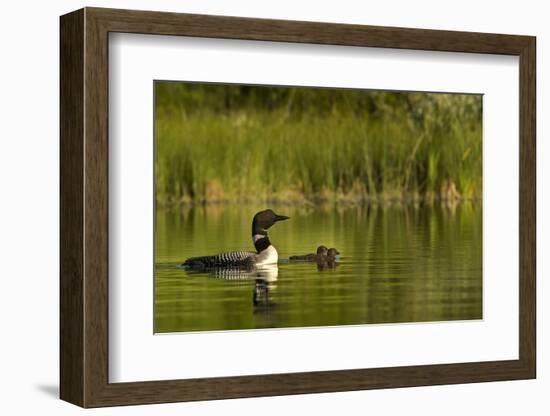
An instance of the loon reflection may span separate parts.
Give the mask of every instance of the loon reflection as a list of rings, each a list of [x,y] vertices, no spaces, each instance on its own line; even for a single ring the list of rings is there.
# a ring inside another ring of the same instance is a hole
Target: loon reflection
[[[278,268],[277,264],[270,264],[268,265],[263,265],[244,267],[214,267],[204,270],[186,270],[187,273],[194,274],[207,275],[214,278],[230,281],[249,281],[257,279],[262,279],[268,282],[275,282],[278,277]]]
[[[276,288],[275,282],[277,281],[278,275],[278,267],[276,266],[257,268],[255,275],[255,282],[252,299],[255,312],[265,311],[274,306],[274,303],[269,300],[269,291]]]
[[[265,280],[260,278],[255,280],[255,285],[253,291],[253,304],[255,307],[264,306],[269,306],[269,288],[270,290],[269,283]]]

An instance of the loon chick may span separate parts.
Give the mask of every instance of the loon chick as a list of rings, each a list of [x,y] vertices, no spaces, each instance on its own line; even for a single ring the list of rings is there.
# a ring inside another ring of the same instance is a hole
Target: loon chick
[[[277,264],[278,260],[278,254],[276,250],[272,245],[268,237],[267,230],[277,222],[289,219],[287,216],[275,214],[270,208],[256,213],[253,219],[252,226],[252,239],[257,253],[242,251],[226,252],[208,256],[194,257],[187,259],[181,266],[186,268],[197,269],[207,269],[225,267],[240,267],[249,269],[258,266],[269,264]]]
[[[321,258],[316,261],[318,270],[321,271],[328,269],[332,269],[336,268],[338,264],[336,261],[336,256],[340,254],[335,248],[329,248],[325,257]]]
[[[324,245],[320,245],[317,249],[316,254],[312,253],[311,253],[304,255],[300,255],[290,256],[289,259],[291,261],[303,261],[314,262],[322,259],[326,256],[328,252],[328,248]]]

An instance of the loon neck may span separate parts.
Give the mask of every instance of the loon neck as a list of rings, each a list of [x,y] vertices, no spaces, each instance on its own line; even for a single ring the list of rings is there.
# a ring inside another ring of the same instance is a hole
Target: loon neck
[[[268,233],[264,234],[257,234],[253,235],[252,240],[253,238],[254,245],[258,253],[262,252],[270,246],[271,246],[271,243],[267,234]]]

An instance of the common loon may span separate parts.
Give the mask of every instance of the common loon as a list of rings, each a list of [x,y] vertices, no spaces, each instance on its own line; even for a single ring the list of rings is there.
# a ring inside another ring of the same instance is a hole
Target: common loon
[[[229,267],[237,267],[249,269],[258,266],[278,263],[278,254],[274,246],[272,246],[268,236],[267,230],[277,222],[289,219],[289,216],[279,215],[275,214],[270,208],[256,213],[252,222],[252,239],[257,253],[242,251],[225,252],[214,255],[188,258],[181,266],[185,268],[194,269],[207,269]]]

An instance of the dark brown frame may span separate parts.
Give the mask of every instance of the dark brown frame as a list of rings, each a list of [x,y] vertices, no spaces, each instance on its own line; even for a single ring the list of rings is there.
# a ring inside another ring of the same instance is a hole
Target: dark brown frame
[[[337,24],[92,8],[85,8],[60,17],[60,54],[61,76],[60,107],[61,159],[60,324],[60,398],[80,406],[91,407],[310,393],[536,378],[535,256],[536,242],[535,114],[536,98],[535,82],[536,42],[535,37]],[[109,383],[108,375],[108,69],[108,32],[118,32],[358,46],[509,55],[520,56],[520,125],[518,149],[520,156],[520,186],[519,349],[519,359],[515,360],[298,373],[123,383]]]

